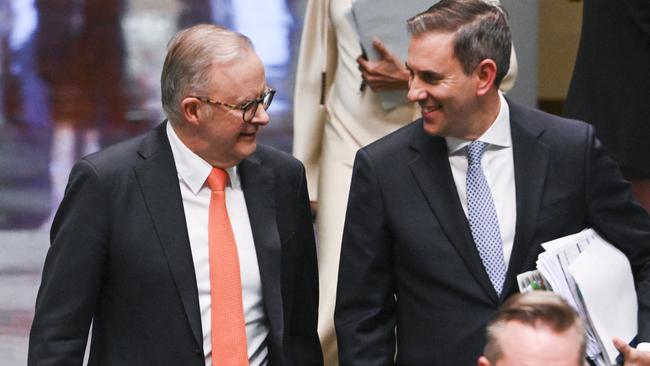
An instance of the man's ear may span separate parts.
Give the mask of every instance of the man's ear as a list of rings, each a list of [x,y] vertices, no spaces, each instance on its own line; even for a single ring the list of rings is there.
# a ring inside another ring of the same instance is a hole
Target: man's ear
[[[490,362],[486,357],[482,356],[478,359],[477,364],[477,366],[492,366]]]
[[[186,97],[181,102],[181,113],[187,122],[193,125],[199,125],[199,108],[201,104],[200,100],[196,98],[192,97]]]
[[[493,88],[496,77],[497,70],[497,66],[495,62],[491,59],[485,59],[479,63],[475,69],[475,74],[477,82],[476,92],[478,96],[482,96],[486,94]]]

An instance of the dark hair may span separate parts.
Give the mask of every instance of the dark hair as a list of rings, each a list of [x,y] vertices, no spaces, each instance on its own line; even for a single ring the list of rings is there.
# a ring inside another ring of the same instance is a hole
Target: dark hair
[[[429,32],[445,32],[456,33],[454,41],[454,54],[459,61],[465,74],[469,75],[482,60],[491,59],[498,65],[494,85],[498,87],[509,69],[511,49],[511,35],[505,10],[489,0],[441,0],[427,10],[413,17],[407,21],[407,27],[410,34],[416,36]]]
[[[581,341],[577,366],[580,365],[585,356],[586,348],[586,335],[583,323],[575,310],[564,300],[558,295],[549,291],[533,291],[528,293],[515,295],[505,302],[488,324],[486,330],[487,340],[483,355],[493,364],[502,357],[503,351],[498,341],[499,332],[509,321],[517,321],[535,327],[542,324],[551,328],[554,332],[562,333],[574,327],[581,336]]]

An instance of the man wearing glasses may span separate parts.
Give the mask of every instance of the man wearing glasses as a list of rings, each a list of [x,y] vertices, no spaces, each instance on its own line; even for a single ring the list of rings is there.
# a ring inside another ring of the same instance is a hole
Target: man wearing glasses
[[[275,92],[266,85],[263,65],[245,36],[211,25],[199,25],[178,33],[171,41],[161,77],[162,105],[169,120],[145,135],[81,159],[72,170],[66,193],[55,218],[30,338],[28,365],[81,365],[92,321],[89,365],[323,365],[316,331],[318,295],[316,254],[303,167],[289,155],[255,143],[258,130],[269,122],[267,111]]]

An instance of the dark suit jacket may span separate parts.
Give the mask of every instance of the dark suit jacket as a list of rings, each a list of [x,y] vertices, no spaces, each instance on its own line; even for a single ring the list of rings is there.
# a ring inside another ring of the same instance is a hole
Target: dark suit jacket
[[[609,154],[624,168],[650,177],[650,85],[650,0],[584,0],[582,32],[574,70],[565,106],[565,115],[592,123],[595,127],[597,136],[603,143]]]
[[[93,323],[90,365],[204,365],[203,339],[196,281],[177,174],[164,123],[149,133],[80,160],[72,170],[65,196],[52,226],[51,245],[46,260],[29,343],[29,365],[81,365],[91,319]],[[271,365],[322,365],[322,357],[316,331],[318,294],[316,255],[303,166],[289,155],[260,145],[255,153],[240,163],[239,168],[257,252],[265,307],[270,329],[268,343]]]
[[[628,183],[622,179],[615,163],[604,154],[591,126],[577,121],[563,119],[509,103],[513,146],[517,209],[516,233],[503,294],[500,299],[492,286],[479,257],[453,181],[444,138],[425,135],[420,120],[360,150],[355,162],[342,245],[335,319],[341,365],[392,365],[397,334],[397,365],[473,365],[483,350],[485,324],[505,298],[517,292],[516,274],[533,269],[542,243],[592,226],[629,256],[636,277],[640,302],[639,321],[641,339],[650,339],[650,267],[650,218],[631,196]]]

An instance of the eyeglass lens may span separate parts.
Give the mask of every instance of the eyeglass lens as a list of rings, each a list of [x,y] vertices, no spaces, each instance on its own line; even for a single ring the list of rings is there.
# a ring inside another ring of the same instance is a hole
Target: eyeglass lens
[[[273,99],[275,92],[274,90],[270,90],[265,93],[260,98],[253,101],[244,109],[243,117],[246,122],[250,122],[254,117],[257,111],[260,102],[262,103],[262,107],[266,110],[268,109]]]

